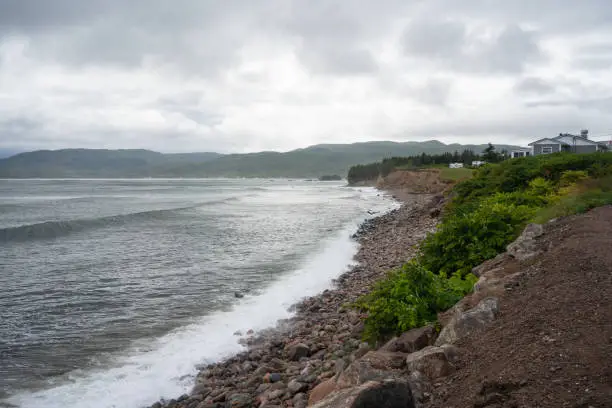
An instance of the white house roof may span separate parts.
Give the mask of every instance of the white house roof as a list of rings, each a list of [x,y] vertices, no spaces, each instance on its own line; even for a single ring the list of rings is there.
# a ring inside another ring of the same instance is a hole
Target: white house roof
[[[554,144],[569,145],[569,144],[559,140],[556,140],[556,138],[543,138],[545,139],[541,139],[528,144],[530,146],[532,146],[538,144],[546,144],[546,145],[550,144]]]

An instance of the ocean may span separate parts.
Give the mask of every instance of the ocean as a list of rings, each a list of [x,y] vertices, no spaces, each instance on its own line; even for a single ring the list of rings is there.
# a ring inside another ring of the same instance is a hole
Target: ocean
[[[0,407],[47,408],[138,408],[160,399],[177,397],[191,388],[199,364],[211,363],[241,351],[239,333],[272,327],[278,319],[291,317],[290,306],[303,297],[316,294],[332,286],[332,279],[347,271],[359,246],[349,237],[367,217],[395,208],[398,204],[373,189],[346,187],[343,182],[324,182],[300,180],[203,179],[69,180],[0,180]]]

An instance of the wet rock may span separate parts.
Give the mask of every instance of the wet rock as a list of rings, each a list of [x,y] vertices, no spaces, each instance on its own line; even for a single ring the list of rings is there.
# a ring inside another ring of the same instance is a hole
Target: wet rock
[[[244,296],[245,295],[239,292],[234,292],[234,296],[237,298],[243,298]]]
[[[455,371],[454,365],[450,362],[444,347],[429,346],[407,356],[406,361],[407,368],[412,372],[417,371],[422,373],[431,381],[444,377]]]
[[[430,325],[424,327],[413,329],[402,334],[386,343],[380,350],[394,352],[412,353],[434,344],[436,335],[434,327]]]
[[[395,380],[386,380],[384,381],[370,381],[359,386],[340,391],[331,395],[327,398],[312,406],[314,408],[368,408],[372,407],[381,408],[415,408],[412,394],[409,383]]]
[[[492,297],[488,297],[479,302],[477,306],[465,312],[457,311],[455,314],[442,330],[434,345],[439,346],[445,344],[452,344],[458,340],[474,332],[482,330],[494,321],[499,311],[499,302],[497,298]]]

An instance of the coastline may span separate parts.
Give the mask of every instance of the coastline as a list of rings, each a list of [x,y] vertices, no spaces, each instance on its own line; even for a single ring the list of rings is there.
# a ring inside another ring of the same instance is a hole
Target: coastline
[[[403,202],[399,208],[364,222],[353,237],[359,241],[360,247],[354,259],[358,264],[334,281],[334,288],[312,297],[307,297],[292,307],[295,312],[294,317],[278,322],[276,327],[256,333],[249,333],[241,339],[247,350],[220,362],[201,367],[197,376],[195,385],[191,392],[176,399],[157,401],[150,408],[218,408],[227,406],[236,407],[307,407],[307,393],[319,384],[334,376],[351,362],[369,350],[368,346],[361,342],[362,316],[356,311],[342,307],[369,291],[370,287],[389,270],[402,264],[416,254],[416,245],[436,226],[436,220],[430,214],[433,208],[438,206],[440,200],[429,194],[410,194],[391,191],[394,196]]]

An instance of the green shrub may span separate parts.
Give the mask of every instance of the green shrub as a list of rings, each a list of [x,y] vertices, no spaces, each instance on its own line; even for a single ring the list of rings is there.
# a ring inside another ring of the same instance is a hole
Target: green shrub
[[[472,268],[484,261],[495,256],[501,251],[517,236],[527,220],[531,218],[536,210],[528,205],[516,205],[510,202],[513,196],[506,194],[497,194],[482,202],[478,207],[446,218],[435,233],[429,235],[422,243],[420,259],[423,265],[432,272],[450,275],[457,273],[464,275],[468,274]]]
[[[583,213],[595,207],[612,204],[612,174],[606,177],[595,179],[588,179],[574,185],[564,188],[564,194],[554,204],[539,211],[535,216],[533,221],[539,223],[545,223],[551,219],[576,214]]]
[[[390,272],[387,278],[379,282],[375,287],[372,292],[359,299],[353,306],[367,313],[363,337],[367,342],[373,342],[435,321],[438,313],[451,307],[466,294],[470,292],[476,280],[476,276],[468,275],[463,279],[457,274],[448,279],[445,275],[437,275],[429,271],[415,261],[409,261],[401,269]]]
[[[584,171],[591,177],[602,177],[612,173],[612,154],[604,152],[581,154],[561,153],[557,154],[543,155],[507,160],[501,163],[488,165],[475,171],[474,177],[459,184],[454,189],[452,202],[449,211],[467,204],[474,200],[499,192],[513,192],[527,189],[531,181],[540,177],[550,181],[554,184],[558,183],[565,171]]]
[[[588,175],[587,171],[581,170],[568,170],[563,172],[560,178],[559,183],[560,187],[566,187],[576,183],[587,179]]]

